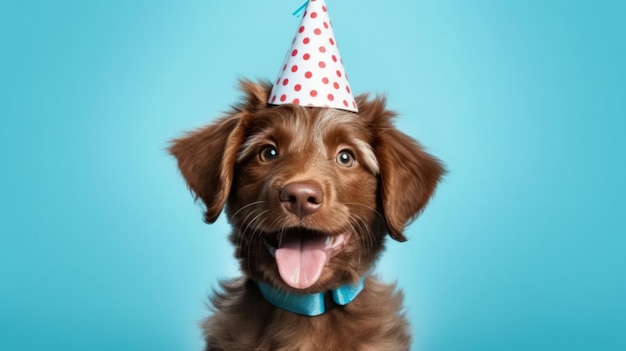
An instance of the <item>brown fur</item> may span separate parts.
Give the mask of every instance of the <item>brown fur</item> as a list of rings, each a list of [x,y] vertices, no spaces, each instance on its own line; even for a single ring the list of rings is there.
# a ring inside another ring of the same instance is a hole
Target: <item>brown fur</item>
[[[230,236],[245,277],[221,284],[223,290],[212,299],[214,314],[203,325],[209,350],[408,350],[410,343],[409,328],[402,311],[402,296],[394,287],[378,282],[372,275],[366,279],[364,290],[348,306],[331,308],[325,315],[313,317],[302,316],[276,308],[263,299],[254,281],[262,281],[291,293],[309,293],[325,291],[357,280],[371,269],[381,251],[386,233],[399,241],[405,241],[404,229],[424,208],[444,170],[439,162],[424,151],[418,143],[392,126],[394,114],[386,109],[383,98],[369,99],[365,94],[356,98],[360,113],[294,105],[271,106],[266,103],[271,85],[243,81],[241,87],[247,97],[226,116],[173,142],[170,151],[178,160],[180,170],[192,191],[206,206],[205,221],[213,223],[224,207],[233,230]],[[332,236],[348,230],[352,235],[339,254],[331,258],[318,281],[309,288],[298,290],[284,283],[278,273],[276,263],[265,246],[265,242],[275,243],[279,234],[295,227],[313,230]],[[323,203],[317,211],[305,216],[298,216],[284,209],[277,195],[283,186],[292,182],[305,182],[317,184],[323,192]],[[357,161],[350,167],[340,166],[335,160],[337,153],[348,149]],[[267,145],[276,146],[280,157],[267,161],[259,156]]]

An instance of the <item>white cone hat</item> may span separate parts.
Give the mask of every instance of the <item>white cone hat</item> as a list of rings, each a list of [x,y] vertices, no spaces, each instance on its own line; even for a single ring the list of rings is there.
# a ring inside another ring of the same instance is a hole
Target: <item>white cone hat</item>
[[[305,106],[328,107],[358,112],[337,46],[326,6],[324,0],[309,0],[307,7],[290,49],[287,54],[269,98],[268,103],[276,105],[291,104]]]

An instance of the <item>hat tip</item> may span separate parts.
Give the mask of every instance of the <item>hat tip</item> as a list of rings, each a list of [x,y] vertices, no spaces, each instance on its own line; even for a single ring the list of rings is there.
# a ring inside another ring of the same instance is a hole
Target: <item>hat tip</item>
[[[268,100],[269,104],[292,104],[305,106],[330,107],[354,112],[358,111],[337,46],[332,26],[328,15],[328,11],[323,0],[311,0],[306,3],[306,8],[292,44],[287,54]]]

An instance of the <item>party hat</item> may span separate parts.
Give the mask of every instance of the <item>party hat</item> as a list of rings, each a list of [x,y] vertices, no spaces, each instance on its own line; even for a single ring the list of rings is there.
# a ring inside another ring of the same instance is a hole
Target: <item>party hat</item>
[[[358,112],[357,106],[353,97],[337,46],[326,5],[324,0],[309,0],[291,47],[286,56],[269,98],[268,103],[277,105],[290,104],[305,106],[328,107]]]

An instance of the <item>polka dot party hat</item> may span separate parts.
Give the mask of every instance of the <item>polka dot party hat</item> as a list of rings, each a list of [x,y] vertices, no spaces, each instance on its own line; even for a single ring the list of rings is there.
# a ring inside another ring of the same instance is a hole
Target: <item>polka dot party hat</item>
[[[326,5],[324,0],[309,0],[291,47],[287,54],[269,98],[268,103],[276,105],[291,104],[305,106],[328,107],[358,112],[357,106],[353,97],[337,46]]]

